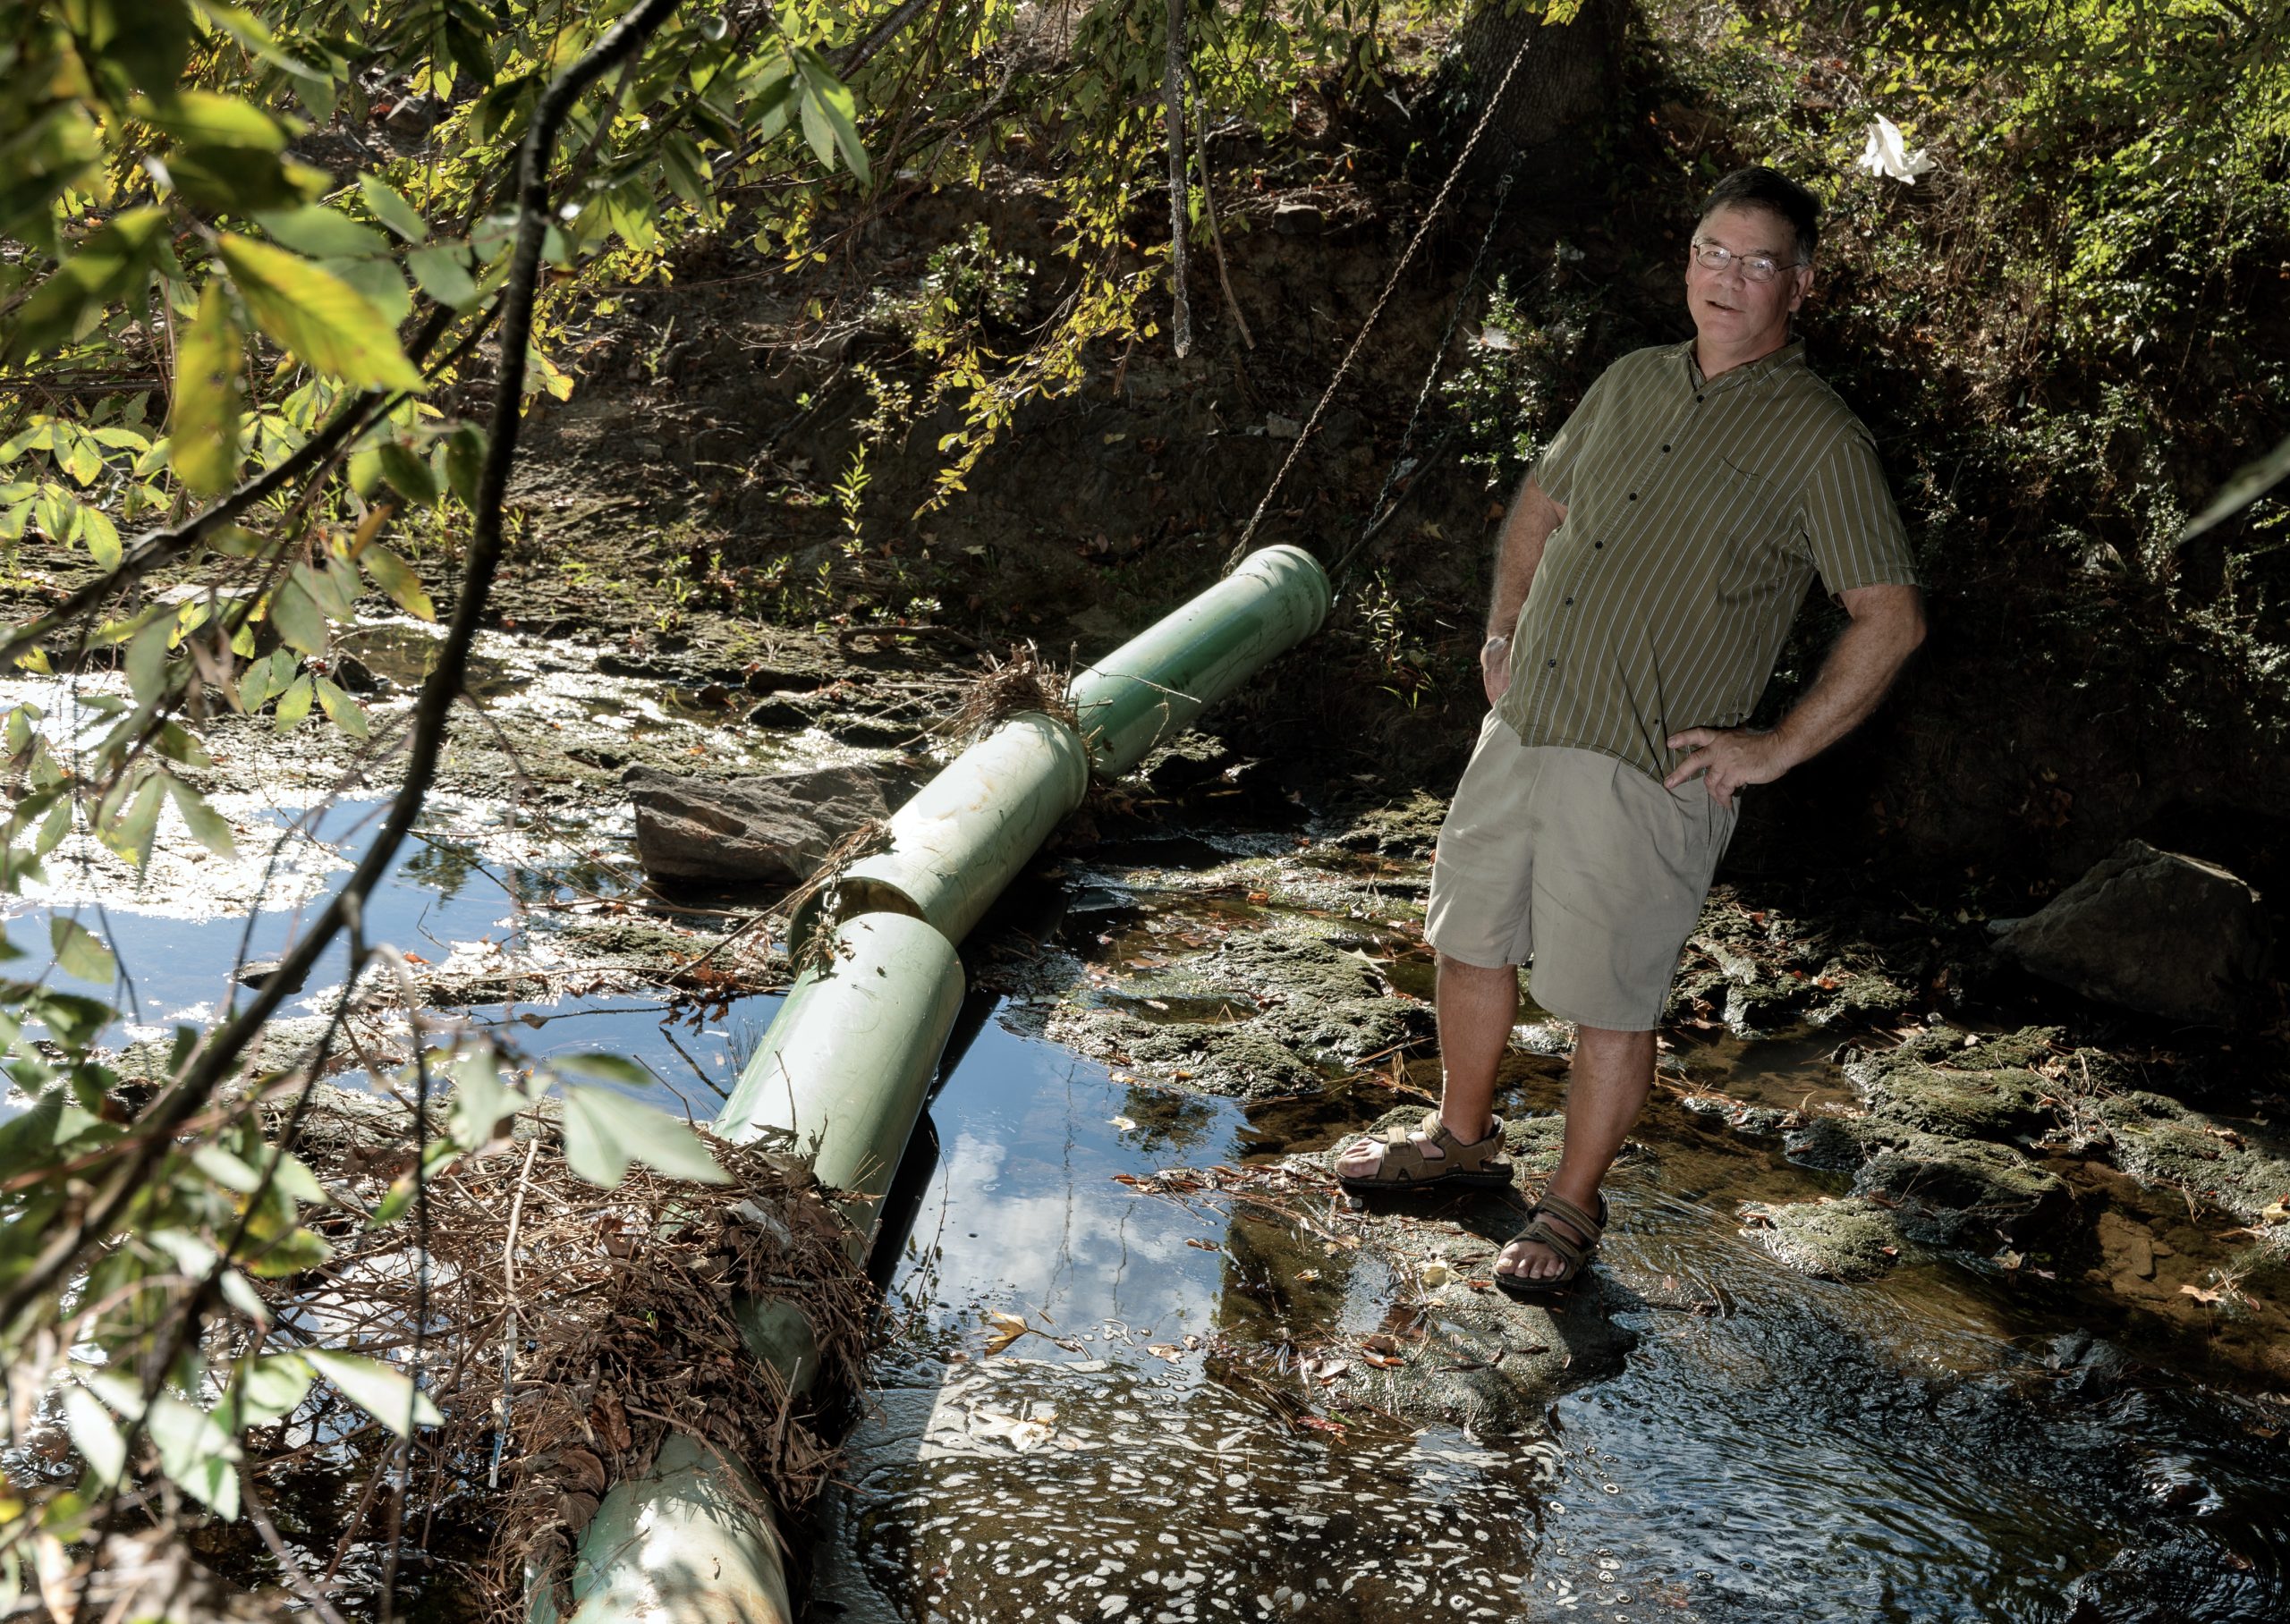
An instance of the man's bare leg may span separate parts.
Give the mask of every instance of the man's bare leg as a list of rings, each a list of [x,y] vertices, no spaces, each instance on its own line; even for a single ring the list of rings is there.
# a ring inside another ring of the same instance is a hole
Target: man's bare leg
[[[1571,1065],[1565,1111],[1565,1131],[1560,1165],[1548,1182],[1548,1191],[1595,1214],[1599,1187],[1649,1095],[1655,1071],[1655,1033],[1616,1030],[1580,1027]],[[1539,1280],[1561,1273],[1565,1263],[1548,1245],[1516,1239],[1505,1248],[1496,1265],[1499,1272]]]
[[[1483,1138],[1488,1131],[1497,1068],[1506,1047],[1517,1009],[1517,972],[1515,967],[1485,968],[1468,964],[1442,953],[1438,955],[1435,1002],[1443,1070],[1440,1117],[1450,1131],[1467,1144]],[[1344,1177],[1372,1177],[1384,1152],[1380,1143],[1368,1140],[1347,1152],[1336,1164]],[[1444,1151],[1416,1136],[1416,1141],[1429,1159],[1444,1159]]]

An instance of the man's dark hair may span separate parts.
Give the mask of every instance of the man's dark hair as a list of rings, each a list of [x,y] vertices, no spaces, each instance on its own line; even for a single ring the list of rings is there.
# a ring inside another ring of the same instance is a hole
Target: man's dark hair
[[[1759,207],[1777,216],[1794,230],[1799,261],[1810,264],[1818,244],[1819,202],[1811,193],[1770,166],[1755,165],[1740,168],[1724,176],[1710,191],[1700,216],[1702,222],[1721,207]]]

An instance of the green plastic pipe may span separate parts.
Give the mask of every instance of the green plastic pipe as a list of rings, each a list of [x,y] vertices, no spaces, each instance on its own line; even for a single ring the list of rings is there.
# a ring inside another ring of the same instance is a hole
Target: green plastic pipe
[[[1316,630],[1330,608],[1330,586],[1316,560],[1296,547],[1276,546],[1254,553],[1222,581],[1078,675],[1068,691],[1081,732],[1038,712],[1014,716],[957,757],[890,819],[888,849],[849,866],[837,884],[835,955],[798,979],[715,1124],[718,1136],[742,1144],[786,1129],[824,1184],[849,1192],[852,1256],[863,1258],[874,1238],[878,1206],[919,1120],[963,993],[955,947],[1086,792],[1089,775],[1119,776],[1277,655]],[[575,1572],[576,1624],[776,1624],[786,1616],[776,1534],[703,1444],[674,1436],[649,1477],[615,1486],[582,1537]],[[816,1378],[814,1331],[798,1304],[759,1299],[741,1310],[749,1346],[799,1394]],[[558,1624],[554,1604],[536,1597],[531,1624]],[[799,945],[818,925],[815,910],[790,929]]]
[[[1039,712],[1014,715],[955,758],[887,820],[887,849],[848,865],[838,883],[841,908],[847,913],[891,908],[925,919],[950,942],[960,943],[1061,822],[1079,806],[1089,787],[1090,761],[1073,729]]]
[[[769,1519],[766,1493],[744,1468],[708,1446],[679,1434],[664,1441],[649,1473],[614,1485],[582,1533],[569,1584],[573,1611],[561,1616],[554,1597],[538,1586],[529,1609],[530,1624],[793,1624],[781,1541]]]
[[[869,912],[842,921],[823,962],[799,976],[715,1122],[716,1135],[738,1145],[785,1132],[822,1184],[856,1197],[844,1209],[853,1222],[850,1243],[855,1258],[862,1259],[874,1237],[874,1210],[889,1186],[922,1107],[963,996],[964,980],[953,943],[930,923],[899,913]]]
[[[1098,777],[1114,779],[1133,769],[1157,744],[1183,730],[1203,710],[1320,626],[1331,605],[1331,586],[1318,562],[1300,548],[1281,545],[1252,553],[1230,575],[1124,646],[1078,673],[1068,692]]]

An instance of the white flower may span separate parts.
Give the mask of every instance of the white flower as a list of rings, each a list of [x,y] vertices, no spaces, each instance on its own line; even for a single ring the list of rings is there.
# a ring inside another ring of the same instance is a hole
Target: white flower
[[[1905,183],[1913,184],[1916,177],[1936,166],[1924,149],[1907,151],[1902,131],[1888,119],[1878,114],[1869,128],[1867,147],[1856,163],[1877,175],[1888,175]]]

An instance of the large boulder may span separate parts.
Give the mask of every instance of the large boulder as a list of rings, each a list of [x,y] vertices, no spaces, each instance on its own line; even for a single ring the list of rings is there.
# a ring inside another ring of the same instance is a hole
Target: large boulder
[[[873,774],[862,767],[840,766],[798,773],[710,781],[682,777],[638,765],[623,775],[635,809],[638,858],[648,876],[656,881],[793,887],[809,879],[835,844],[865,824],[888,815],[884,791]]]
[[[2257,892],[2224,868],[2133,841],[2125,842],[2035,915],[1997,926],[1998,949],[2034,974],[2085,995],[2172,1019],[2211,1025],[2235,1025],[2251,1013],[2268,967],[2269,935]]]

